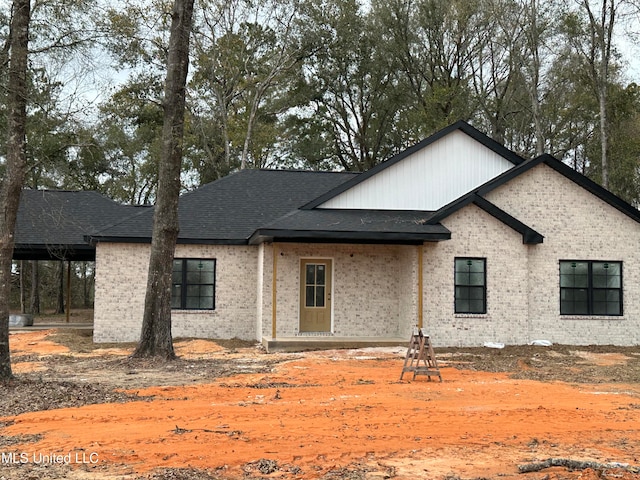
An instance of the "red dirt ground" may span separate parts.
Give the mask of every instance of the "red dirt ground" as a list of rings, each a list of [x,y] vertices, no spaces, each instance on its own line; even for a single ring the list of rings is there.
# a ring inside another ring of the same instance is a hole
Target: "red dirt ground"
[[[8,452],[72,454],[77,468],[79,478],[116,479],[136,478],[158,468],[189,467],[214,470],[226,478],[342,478],[516,479],[640,478],[627,470],[610,470],[608,476],[590,469],[573,472],[559,466],[530,474],[518,474],[518,465],[554,458],[636,465],[640,464],[640,384],[573,384],[510,379],[507,374],[460,370],[442,361],[443,383],[409,375],[399,382],[405,349],[366,349],[279,355],[284,359],[268,374],[244,374],[219,379],[213,382],[183,386],[161,386],[132,390],[155,399],[121,404],[102,404],[29,413],[2,419],[8,425],[0,430],[3,436],[41,435],[40,441],[4,448]],[[11,335],[12,352],[41,355],[69,353],[67,348],[45,339],[46,333],[35,332]],[[208,341],[189,341],[177,353],[182,356],[229,355],[228,351]],[[266,476],[247,465],[262,459],[277,460],[280,470]],[[365,477],[328,476],[330,472],[347,471],[355,465],[367,471]],[[40,368],[38,361],[14,364],[15,374]],[[613,355],[591,357],[590,362],[614,362],[625,361]],[[94,355],[128,355],[129,349],[95,351]],[[237,356],[263,355],[248,349]]]

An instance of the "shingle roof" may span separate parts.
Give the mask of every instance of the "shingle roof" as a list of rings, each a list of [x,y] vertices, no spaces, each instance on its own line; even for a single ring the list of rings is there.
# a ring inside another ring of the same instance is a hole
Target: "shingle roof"
[[[84,235],[122,220],[141,208],[122,205],[94,191],[70,191],[36,190],[24,189],[22,193],[17,218],[15,237],[14,259],[52,259],[91,260],[95,258],[95,249],[86,243]]]
[[[353,177],[352,173],[296,171],[292,170],[243,170],[201,187],[182,196],[179,202],[179,216],[180,228],[178,243],[218,244],[247,244],[249,239],[256,229],[294,210],[320,195]],[[107,229],[93,233],[89,239],[93,241],[105,241],[150,242],[153,218],[153,211],[145,211]]]

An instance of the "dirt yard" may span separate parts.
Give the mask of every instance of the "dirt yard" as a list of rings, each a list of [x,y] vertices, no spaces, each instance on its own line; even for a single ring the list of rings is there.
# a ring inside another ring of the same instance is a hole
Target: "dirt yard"
[[[339,350],[297,354],[266,354],[254,344],[180,339],[174,343],[180,360],[160,365],[128,358],[134,345],[93,345],[88,330],[50,330],[10,335],[15,380],[0,386],[0,480],[69,479],[123,480],[298,479],[504,479],[508,480],[639,479],[640,471],[640,348],[600,347],[509,347],[502,349],[435,349],[444,382],[408,375],[399,380],[406,348]]]

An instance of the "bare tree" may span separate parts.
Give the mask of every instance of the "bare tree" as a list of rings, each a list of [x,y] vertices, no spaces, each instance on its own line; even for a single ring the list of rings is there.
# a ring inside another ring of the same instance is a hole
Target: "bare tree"
[[[193,85],[204,97],[199,110],[211,112],[218,122],[224,146],[224,159],[227,169],[232,168],[234,154],[238,156],[240,169],[264,166],[264,160],[256,153],[260,144],[261,117],[271,117],[289,108],[290,103],[278,101],[292,86],[297,68],[311,47],[301,41],[301,26],[297,19],[301,14],[301,3],[295,0],[271,0],[259,2],[246,2],[233,0],[225,2],[204,1],[201,24],[194,35],[196,66]]]
[[[152,241],[143,322],[139,344],[133,354],[134,357],[156,357],[168,359],[175,358],[171,330],[171,285],[173,257],[179,229],[178,214],[178,203],[180,191],[180,176],[184,130],[185,92],[189,61],[189,42],[194,4],[194,0],[175,0],[173,7],[165,86],[163,138],[163,146],[159,174],[158,194],[154,214]]]
[[[0,207],[2,211],[0,218],[0,381],[12,378],[9,344],[9,325],[12,257],[13,255],[15,227],[21,192],[23,187],[26,168],[26,120],[28,49],[30,14],[30,0],[14,0],[12,6],[12,16],[9,43],[10,48],[7,105],[8,110],[6,172],[0,191]]]
[[[624,0],[601,0],[595,3],[591,0],[577,0],[578,8],[587,17],[580,35],[576,35],[576,31],[569,31],[573,46],[585,61],[587,74],[592,85],[599,104],[599,129],[601,145],[601,183],[604,188],[609,188],[608,145],[607,93],[611,77],[613,56],[615,52],[614,43],[614,28],[618,22]],[[576,22],[576,26],[580,27],[580,23]]]

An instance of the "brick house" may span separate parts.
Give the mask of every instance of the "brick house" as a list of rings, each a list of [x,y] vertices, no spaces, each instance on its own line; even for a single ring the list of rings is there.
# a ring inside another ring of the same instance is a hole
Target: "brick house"
[[[237,338],[262,341],[269,349],[407,342],[414,325],[424,327],[436,346],[477,346],[489,341],[520,345],[541,339],[567,344],[640,345],[640,211],[547,154],[527,161],[460,121],[363,174],[274,170],[242,170],[182,196],[180,203],[180,234],[175,254],[172,326],[174,337]],[[87,238],[96,248],[95,342],[137,341],[141,327],[152,223],[152,209],[147,209]]]

